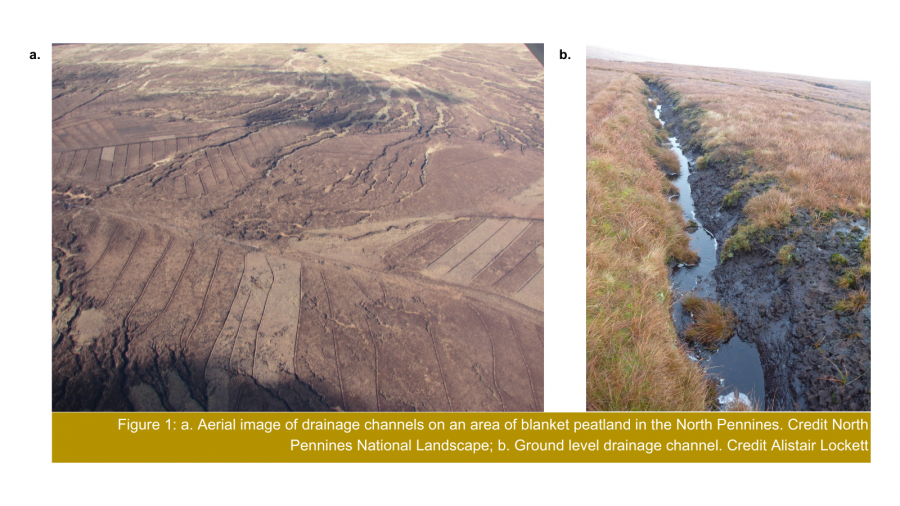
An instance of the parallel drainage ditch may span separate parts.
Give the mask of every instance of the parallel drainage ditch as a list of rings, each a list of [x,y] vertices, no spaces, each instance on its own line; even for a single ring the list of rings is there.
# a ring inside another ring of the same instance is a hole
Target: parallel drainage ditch
[[[680,164],[680,174],[669,174],[670,179],[678,189],[678,194],[671,197],[681,205],[686,220],[692,220],[698,224],[697,229],[688,231],[691,248],[698,252],[701,261],[696,265],[680,264],[673,268],[671,275],[671,288],[675,299],[672,316],[677,330],[682,331],[687,323],[680,300],[684,294],[692,292],[703,298],[716,299],[716,281],[712,273],[718,264],[718,244],[712,234],[704,228],[696,216],[689,179],[690,169],[694,164],[694,160],[689,160],[683,152],[677,137],[669,137],[671,149],[678,157]],[[740,402],[763,409],[765,402],[765,393],[763,373],[759,354],[754,344],[743,341],[737,334],[728,341],[721,344],[714,350],[709,350],[704,347],[686,343],[692,360],[699,361],[711,376],[717,379],[720,391],[719,401],[723,406],[733,401],[736,394]],[[663,107],[660,103],[654,112],[655,116],[664,126],[666,122],[659,117]]]

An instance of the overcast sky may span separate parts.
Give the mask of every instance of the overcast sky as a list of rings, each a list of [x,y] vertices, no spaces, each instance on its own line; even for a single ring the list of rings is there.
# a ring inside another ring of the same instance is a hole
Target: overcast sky
[[[894,15],[870,1],[836,2],[828,0],[812,2],[794,2],[766,0],[741,4],[721,1],[698,0],[689,2],[653,3],[639,6],[615,5],[604,9],[610,18],[597,25],[603,27],[587,35],[589,45],[661,59],[673,63],[779,72],[829,78],[872,81],[875,73],[872,67],[875,62],[885,64],[896,59],[895,51],[888,52],[882,39],[895,43],[898,39],[880,31],[879,27],[886,25],[885,18]]]

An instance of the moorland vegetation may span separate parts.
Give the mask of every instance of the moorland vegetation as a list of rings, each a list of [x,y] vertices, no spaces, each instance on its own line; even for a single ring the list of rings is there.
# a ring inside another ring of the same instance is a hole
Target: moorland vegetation
[[[844,253],[826,254],[820,265],[827,266],[832,284],[822,308],[852,331],[851,336],[868,338],[867,317],[855,318],[870,304],[871,241],[869,230],[871,214],[870,83],[748,71],[652,63],[617,62],[592,60],[588,62],[588,390],[589,402],[604,410],[603,398],[592,392],[614,381],[606,379],[608,361],[597,370],[596,349],[622,347],[591,324],[591,305],[606,286],[600,280],[619,279],[613,266],[624,260],[597,262],[599,251],[615,250],[622,258],[632,252],[646,263],[634,263],[631,275],[656,280],[647,253],[615,238],[637,226],[648,230],[632,217],[604,234],[600,234],[625,214],[607,214],[598,219],[595,200],[615,200],[614,187],[597,187],[602,168],[612,166],[625,181],[652,194],[667,194],[663,178],[658,188],[637,184],[648,177],[641,168],[657,175],[669,171],[654,152],[653,139],[659,147],[665,134],[651,114],[655,101],[640,96],[643,83],[661,91],[674,106],[678,127],[685,132],[684,150],[696,157],[696,171],[715,171],[719,194],[709,213],[738,213],[736,223],[730,222],[720,238],[720,262],[726,263],[752,251],[759,258],[768,254],[772,271],[782,276],[811,262],[826,243],[839,246]],[[720,336],[731,330],[733,314],[709,308],[716,321],[705,334]],[[672,326],[669,312],[641,313],[642,329]],[[642,109],[646,121],[634,127],[622,117],[625,102]],[[814,359],[803,359],[813,370],[804,381],[822,383]],[[631,315],[638,307],[630,298],[617,307],[620,314]],[[611,311],[602,314],[611,322],[625,318]],[[678,259],[676,246],[669,248],[666,260]],[[629,143],[617,138],[627,128],[631,128]],[[630,332],[631,339],[642,342],[644,333]],[[792,331],[794,337],[808,333],[802,326]],[[671,296],[665,288],[658,297],[668,300]],[[846,353],[839,345],[828,353]],[[656,232],[657,240],[665,242],[667,236]],[[695,311],[705,305],[695,300]],[[868,351],[857,359],[867,361]],[[656,259],[657,268],[666,261]],[[808,317],[798,313],[798,321]]]
[[[596,410],[703,410],[710,404],[710,389],[703,370],[689,360],[679,341],[670,315],[672,299],[668,278],[668,264],[672,262],[697,263],[697,254],[690,249],[681,208],[667,197],[676,190],[664,175],[670,170],[663,152],[672,153],[660,144],[667,136],[658,134],[659,124],[648,107],[647,85],[634,74],[588,70],[587,153],[587,407]]]

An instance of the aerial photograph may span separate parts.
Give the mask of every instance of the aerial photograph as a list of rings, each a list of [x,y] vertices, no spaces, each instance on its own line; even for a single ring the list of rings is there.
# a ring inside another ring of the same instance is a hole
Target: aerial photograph
[[[487,45],[197,44],[124,45],[56,44],[52,56],[52,410],[57,411],[542,411],[544,406],[543,279],[544,72],[542,64],[524,44]],[[862,267],[848,228],[844,247],[847,275]],[[795,243],[807,269],[815,261],[805,237]],[[809,231],[824,235],[829,221]],[[867,333],[852,342],[869,343]]]
[[[867,411],[871,409],[871,86],[869,82],[759,71],[674,64],[622,51],[587,47],[586,129],[587,225],[587,400],[587,410]]]

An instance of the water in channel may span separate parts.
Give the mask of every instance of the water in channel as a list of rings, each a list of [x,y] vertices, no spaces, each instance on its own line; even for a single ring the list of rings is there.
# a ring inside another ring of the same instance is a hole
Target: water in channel
[[[681,205],[686,220],[692,220],[698,224],[696,230],[689,231],[691,248],[699,253],[700,260],[697,265],[680,264],[673,269],[671,277],[672,291],[675,301],[673,307],[673,318],[677,329],[683,329],[688,322],[682,310],[681,297],[686,293],[692,292],[700,297],[716,299],[716,282],[712,272],[718,263],[717,242],[713,235],[705,229],[696,217],[689,181],[690,168],[695,162],[685,157],[677,137],[669,137],[670,148],[678,157],[680,164],[680,174],[670,174],[669,178],[678,189],[678,194],[670,197]],[[715,351],[688,344],[691,360],[700,361],[710,375],[718,379],[720,390],[720,403],[724,403],[736,394],[741,401],[763,409],[765,392],[763,374],[759,354],[754,344],[744,342],[736,334],[726,343],[722,343]],[[658,105],[654,114],[664,127],[665,122],[659,117],[663,105]]]

